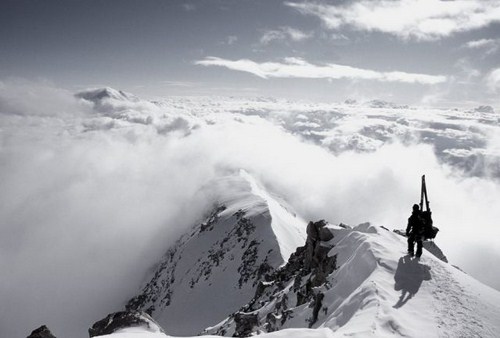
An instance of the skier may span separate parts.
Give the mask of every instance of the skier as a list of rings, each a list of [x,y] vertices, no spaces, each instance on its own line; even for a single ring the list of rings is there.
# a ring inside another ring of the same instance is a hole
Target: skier
[[[414,203],[412,215],[408,218],[408,225],[406,230],[406,234],[408,238],[408,254],[412,257],[414,254],[414,243],[417,242],[417,247],[416,258],[420,257],[422,253],[424,232],[424,221],[422,217],[419,205],[415,204]]]

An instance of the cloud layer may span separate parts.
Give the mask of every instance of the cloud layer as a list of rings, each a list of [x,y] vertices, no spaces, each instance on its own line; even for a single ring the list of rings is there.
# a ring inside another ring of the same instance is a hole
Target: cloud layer
[[[334,64],[316,65],[310,63],[300,58],[287,58],[282,62],[268,62],[258,63],[249,59],[231,60],[215,57],[205,57],[207,58],[195,62],[195,64],[205,66],[215,66],[224,67],[233,70],[247,72],[265,79],[272,78],[301,78],[324,79],[341,79],[364,80],[372,80],[386,82],[414,83],[425,84],[438,84],[446,81],[446,76],[410,73],[400,71],[382,72],[343,65]]]
[[[287,6],[293,8],[306,15],[312,15],[320,18],[328,29],[336,30],[345,26],[356,30],[367,31],[376,31],[393,35],[403,39],[432,40],[440,39],[458,33],[478,29],[500,21],[500,1],[494,0],[459,0],[455,1],[433,0],[400,0],[396,1],[382,0],[368,1],[362,0],[349,2],[343,5],[331,5],[323,3],[309,2],[287,2]]]

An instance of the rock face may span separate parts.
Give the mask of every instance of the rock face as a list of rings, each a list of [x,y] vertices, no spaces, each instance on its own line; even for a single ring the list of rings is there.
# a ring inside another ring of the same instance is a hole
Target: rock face
[[[150,316],[143,312],[131,311],[123,311],[110,314],[105,318],[96,322],[89,330],[89,336],[92,337],[111,334],[118,330],[133,327],[142,327],[151,332],[163,332],[163,330]]]
[[[45,325],[42,325],[31,333],[27,338],[56,338]]]
[[[323,301],[324,295],[323,290],[328,288],[327,277],[336,269],[336,256],[328,256],[329,251],[334,247],[330,242],[333,238],[333,234],[324,220],[316,222],[310,222],[307,227],[307,237],[305,245],[296,249],[289,259],[287,264],[281,268],[267,274],[259,284],[252,300],[238,311],[229,316],[225,321],[204,331],[205,334],[212,334],[242,337],[250,336],[255,333],[270,332],[282,329],[292,317],[303,321],[303,326],[313,327],[324,308]]]

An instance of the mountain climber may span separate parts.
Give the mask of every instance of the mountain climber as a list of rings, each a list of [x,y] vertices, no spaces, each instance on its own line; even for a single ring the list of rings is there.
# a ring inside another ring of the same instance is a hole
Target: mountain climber
[[[422,218],[420,208],[418,204],[413,204],[413,210],[412,214],[408,220],[408,225],[406,230],[406,234],[408,238],[408,254],[413,257],[414,253],[414,243],[417,242],[417,247],[416,258],[420,257],[422,253],[423,242],[424,232],[424,219]]]

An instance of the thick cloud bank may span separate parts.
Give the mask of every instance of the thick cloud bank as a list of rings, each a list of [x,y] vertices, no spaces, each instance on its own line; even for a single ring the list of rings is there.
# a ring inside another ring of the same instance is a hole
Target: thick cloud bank
[[[490,285],[500,288],[500,274],[490,267],[500,258],[497,202],[500,198],[498,118],[491,108],[482,107],[473,111],[435,110],[399,107],[380,101],[363,104],[315,104],[265,99],[193,98],[170,98],[152,103],[109,88],[74,94],[45,84],[8,81],[0,85],[0,265],[2,273],[0,288],[0,337],[24,337],[34,328],[47,323],[56,336],[86,337],[86,329],[96,320],[121,306],[137,289],[145,273],[172,242],[210,208],[213,197],[207,185],[217,177],[242,168],[256,176],[268,189],[284,198],[305,218],[352,224],[369,221],[392,228],[404,228],[413,203],[418,202],[420,175],[426,173],[436,225],[441,228],[438,241],[452,262]]]

